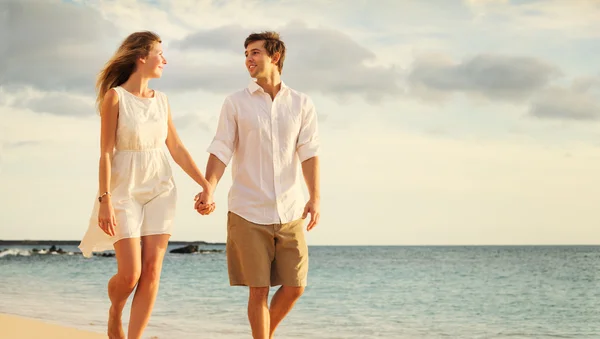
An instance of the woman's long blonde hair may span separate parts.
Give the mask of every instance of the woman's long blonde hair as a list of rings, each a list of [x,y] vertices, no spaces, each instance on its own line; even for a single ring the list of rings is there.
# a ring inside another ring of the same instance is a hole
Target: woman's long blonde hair
[[[122,43],[116,52],[106,64],[98,76],[96,83],[96,87],[97,95],[96,102],[99,112],[101,107],[103,99],[109,90],[126,82],[135,70],[136,66],[136,61],[141,57],[146,57],[152,49],[154,43],[162,43],[160,37],[155,33],[148,31],[142,31],[130,34]]]

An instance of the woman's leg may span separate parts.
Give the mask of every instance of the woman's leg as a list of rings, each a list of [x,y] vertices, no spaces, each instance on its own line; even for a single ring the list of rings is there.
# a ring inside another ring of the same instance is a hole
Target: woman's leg
[[[109,280],[108,287],[108,294],[111,302],[111,306],[109,311],[108,330],[108,337],[111,339],[125,339],[125,335],[122,327],[121,318],[122,312],[129,296],[138,282],[141,272],[141,255],[140,238],[128,238],[117,241],[114,245],[116,261],[118,266],[117,273]]]
[[[170,235],[166,234],[156,235],[142,236],[142,267],[140,279],[133,299],[129,324],[128,333],[128,339],[140,339],[149,321],[153,308],[158,290],[163,260],[167,248]]]

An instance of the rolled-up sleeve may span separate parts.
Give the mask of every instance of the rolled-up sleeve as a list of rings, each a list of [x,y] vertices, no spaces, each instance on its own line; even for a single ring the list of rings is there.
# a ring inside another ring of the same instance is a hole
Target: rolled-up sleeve
[[[306,100],[303,109],[302,122],[296,148],[300,162],[302,162],[313,157],[318,156],[320,148],[317,116],[314,104],[310,98],[306,96]]]
[[[226,98],[222,106],[217,128],[214,138],[206,151],[214,155],[227,166],[232,158],[238,140],[237,129],[237,122],[235,108],[230,99],[231,98]]]

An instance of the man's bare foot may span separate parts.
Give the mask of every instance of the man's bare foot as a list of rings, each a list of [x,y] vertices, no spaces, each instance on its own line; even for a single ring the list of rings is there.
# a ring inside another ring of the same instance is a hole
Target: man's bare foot
[[[122,327],[121,318],[121,312],[118,312],[111,306],[109,311],[108,328],[107,332],[109,339],[126,339],[124,331]]]

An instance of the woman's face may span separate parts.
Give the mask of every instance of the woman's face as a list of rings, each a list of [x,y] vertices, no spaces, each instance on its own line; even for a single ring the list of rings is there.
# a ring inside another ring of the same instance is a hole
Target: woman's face
[[[167,62],[163,54],[161,43],[155,42],[153,46],[147,57],[143,61],[142,69],[143,73],[152,78],[160,78],[162,75],[163,67]]]

